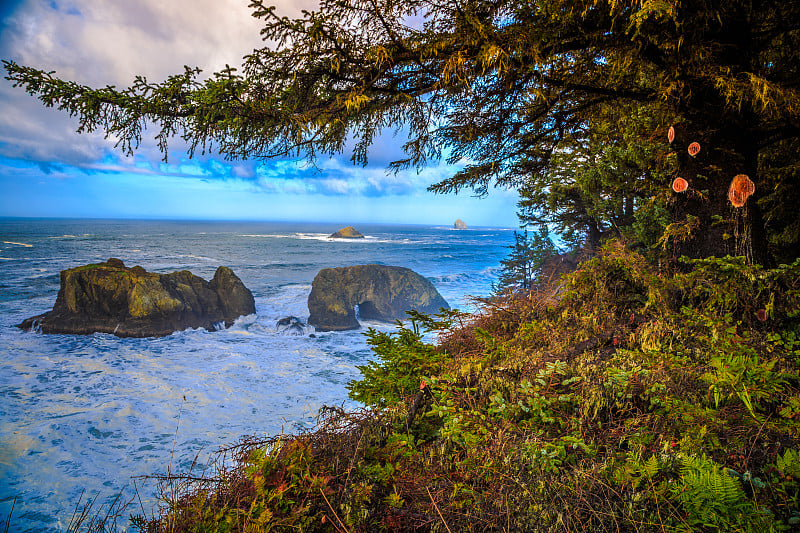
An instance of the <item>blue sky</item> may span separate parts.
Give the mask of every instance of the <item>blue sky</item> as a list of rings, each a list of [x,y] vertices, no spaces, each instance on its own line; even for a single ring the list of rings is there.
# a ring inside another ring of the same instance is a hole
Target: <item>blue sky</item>
[[[470,225],[516,227],[515,192],[497,189],[481,200],[464,193],[444,196],[427,193],[427,186],[453,174],[457,168],[435,163],[418,173],[413,170],[396,174],[386,172],[386,163],[401,156],[402,138],[386,133],[373,146],[368,167],[353,166],[347,153],[320,160],[312,167],[302,160],[228,161],[215,154],[188,159],[179,139],[172,143],[168,163],[164,163],[152,137],[146,135],[135,157],[126,157],[99,133],[77,135],[75,121],[60,111],[48,109],[5,80],[0,81],[0,216],[284,220],[302,221],[449,224],[460,217]],[[127,86],[138,73],[156,81],[181,70],[183,65],[200,66],[207,74],[238,62],[242,56],[261,44],[258,21],[251,18],[247,0],[21,0],[0,6],[0,57],[56,72],[59,76],[86,84]],[[314,8],[315,1],[274,1],[281,13],[298,17],[300,10]]]

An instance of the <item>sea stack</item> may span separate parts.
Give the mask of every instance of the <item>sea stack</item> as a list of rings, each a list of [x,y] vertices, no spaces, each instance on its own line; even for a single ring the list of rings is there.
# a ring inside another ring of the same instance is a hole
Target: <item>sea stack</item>
[[[468,228],[465,222],[459,218],[455,221],[454,225],[454,229],[464,230]]]
[[[189,328],[204,328],[210,331],[231,326],[238,317],[255,313],[254,297],[230,268],[222,266],[217,269],[213,279],[209,282],[185,270],[166,274],[150,273],[138,265],[128,269],[121,260],[112,258],[103,263],[75,267],[61,272],[61,285],[53,309],[46,313],[27,319],[17,326],[23,329],[55,334],[76,334],[109,333],[121,337],[158,337]]]
[[[407,268],[372,264],[323,269],[315,277],[308,300],[309,318],[307,322],[319,331],[336,331],[360,328],[358,318],[388,322],[406,318],[406,311],[415,310],[425,313],[435,313],[441,308],[449,309],[448,304],[428,279]],[[355,309],[358,305],[358,317]]]
[[[330,235],[329,238],[338,239],[363,239],[364,235],[362,234],[352,226],[347,226]]]

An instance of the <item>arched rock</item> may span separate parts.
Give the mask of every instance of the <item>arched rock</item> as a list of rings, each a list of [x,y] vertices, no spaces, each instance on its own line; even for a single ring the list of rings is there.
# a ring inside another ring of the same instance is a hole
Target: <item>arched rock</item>
[[[354,308],[358,304],[360,318],[369,320],[390,321],[406,318],[406,311],[415,310],[425,313],[432,313],[449,306],[429,280],[407,268],[374,264],[322,269],[314,279],[308,301],[310,316],[308,322],[320,331],[334,331],[356,329],[360,327]]]

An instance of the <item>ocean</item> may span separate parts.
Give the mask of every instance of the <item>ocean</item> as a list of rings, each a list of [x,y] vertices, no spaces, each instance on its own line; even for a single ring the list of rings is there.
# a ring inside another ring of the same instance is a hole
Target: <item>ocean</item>
[[[307,299],[314,276],[322,268],[374,263],[407,267],[430,279],[453,308],[472,310],[472,297],[489,295],[514,234],[506,229],[417,226],[355,225],[367,238],[355,241],[329,240],[327,236],[346,224],[298,223],[21,219],[0,219],[0,530],[10,513],[10,531],[65,531],[73,517],[91,499],[93,515],[115,502],[132,502],[117,523],[120,530],[130,529],[127,518],[131,513],[152,516],[158,505],[156,480],[143,477],[161,474],[202,474],[215,450],[235,443],[240,437],[274,435],[313,426],[316,413],[322,405],[358,407],[347,398],[346,383],[360,376],[356,367],[372,358],[362,331],[369,326],[390,330],[393,325],[372,323],[357,331],[316,333],[315,337],[281,335],[275,323],[286,315],[308,318]],[[241,319],[224,331],[187,330],[160,338],[124,339],[108,335],[45,335],[20,331],[13,325],[52,308],[59,288],[59,273],[63,269],[113,258],[160,273],[186,269],[209,280],[219,265],[231,267],[255,296],[256,314]]]

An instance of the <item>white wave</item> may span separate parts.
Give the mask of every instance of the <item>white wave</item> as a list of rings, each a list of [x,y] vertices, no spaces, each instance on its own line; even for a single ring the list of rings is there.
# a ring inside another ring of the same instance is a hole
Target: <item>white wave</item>
[[[292,238],[296,236],[293,234],[241,234],[240,237],[263,238]]]
[[[436,283],[449,283],[465,281],[471,279],[472,276],[466,273],[452,273],[450,274],[445,274],[437,276],[433,276],[429,278]]]
[[[322,233],[296,233],[295,237],[302,240],[315,240],[328,242],[338,240],[342,239],[331,239],[330,234]],[[362,239],[352,239],[353,241]],[[349,241],[351,239],[345,239]]]
[[[95,234],[82,234],[78,235],[70,234],[64,234],[59,236],[51,236],[48,238],[55,240],[75,239],[82,238],[95,237]],[[123,237],[135,237],[135,235],[123,235]]]
[[[34,245],[25,243],[10,241],[3,241],[4,244],[14,245],[31,248],[34,247],[32,246]]]
[[[495,265],[497,266],[492,266],[486,267],[480,271],[479,272],[480,274],[485,275],[491,275],[493,276],[498,274],[502,269],[503,268],[499,265]]]
[[[218,260],[216,259],[204,256],[201,256],[190,254],[186,255],[180,255],[176,257],[182,258],[186,258],[197,259],[212,262],[218,262]]]
[[[406,238],[400,239],[391,239],[383,238],[367,235],[362,238],[349,239],[347,238],[331,238],[329,233],[305,233],[300,232],[288,234],[241,234],[240,237],[261,238],[270,238],[283,239],[292,238],[302,240],[314,240],[322,242],[363,243],[367,243],[378,244],[382,243],[389,244],[424,244],[427,242],[420,240],[414,240]]]
[[[234,322],[233,326],[228,329],[237,328],[242,328],[252,324],[256,322],[257,318],[257,314],[253,313],[247,315],[238,317]]]
[[[257,312],[259,316],[270,323],[269,327],[274,327],[275,323],[282,318],[289,316],[308,317],[307,299],[311,289],[311,285],[301,284],[294,284],[280,287],[278,291],[270,296],[256,301]]]

